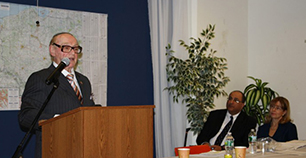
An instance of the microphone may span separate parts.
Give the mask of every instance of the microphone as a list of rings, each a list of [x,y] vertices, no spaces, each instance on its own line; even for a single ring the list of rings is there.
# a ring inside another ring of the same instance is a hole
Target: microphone
[[[61,72],[64,68],[70,64],[70,60],[67,58],[63,58],[61,62],[59,63],[57,67],[49,76],[46,80],[45,82],[48,86],[49,85],[55,81],[57,81],[58,78]]]

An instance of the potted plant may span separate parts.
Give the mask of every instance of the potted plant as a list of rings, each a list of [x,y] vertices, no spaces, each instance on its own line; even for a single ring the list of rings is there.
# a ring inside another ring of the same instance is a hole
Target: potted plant
[[[254,83],[248,84],[244,90],[244,93],[246,97],[246,104],[243,109],[248,115],[253,117],[257,119],[258,125],[262,125],[265,121],[265,117],[269,112],[269,104],[271,100],[278,96],[278,93],[271,89],[272,88],[267,87],[268,82],[264,82],[260,79],[255,78],[251,76],[247,77],[255,81],[255,85]]]
[[[209,48],[210,44],[210,40],[214,38],[214,34],[215,25],[209,25],[206,29],[201,31],[201,38],[190,38],[191,42],[188,46],[184,41],[180,40],[180,45],[184,47],[189,56],[187,59],[181,59],[174,56],[174,52],[169,44],[166,48],[168,59],[168,63],[166,66],[167,80],[172,84],[164,89],[169,91],[169,93],[173,95],[173,101],[178,102],[179,98],[182,97],[182,103],[186,103],[188,108],[186,115],[188,121],[191,125],[191,129],[196,135],[200,132],[209,113],[210,109],[214,108],[214,98],[221,95],[224,96],[228,94],[223,89],[230,80],[225,74],[224,72],[227,68],[226,59],[215,55],[217,51]]]

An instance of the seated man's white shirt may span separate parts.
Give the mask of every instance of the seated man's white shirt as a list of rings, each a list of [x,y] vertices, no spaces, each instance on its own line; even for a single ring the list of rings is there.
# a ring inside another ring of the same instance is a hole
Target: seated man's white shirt
[[[219,130],[219,131],[215,136],[211,138],[209,142],[211,144],[209,145],[214,145],[217,138],[223,130],[224,128],[230,120],[231,115],[232,116],[227,110],[226,116],[220,129]],[[233,115],[233,121],[231,126],[229,130],[230,131],[236,119],[240,113],[241,112],[237,113],[239,114]],[[223,146],[225,142],[226,136],[222,141],[221,146]]]

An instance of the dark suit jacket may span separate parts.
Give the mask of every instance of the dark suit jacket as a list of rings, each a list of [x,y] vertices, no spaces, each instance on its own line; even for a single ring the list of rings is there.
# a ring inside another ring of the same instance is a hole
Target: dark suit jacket
[[[247,146],[248,148],[248,135],[251,130],[256,128],[256,120],[245,113],[241,111],[237,118],[236,119],[231,129],[232,134],[235,140],[234,141],[234,145],[237,146]],[[227,111],[226,109],[222,109],[224,110],[219,110],[211,111],[208,118],[204,125],[201,132],[200,133],[197,138],[197,144],[201,144],[204,142],[209,142],[211,138],[212,138],[217,134],[221,127],[226,115]]]
[[[71,110],[82,106],[91,106],[95,105],[91,95],[92,93],[91,89],[91,85],[87,77],[77,72],[75,72],[76,77],[78,81],[83,97],[83,105],[80,102],[77,97],[75,92],[63,74],[60,74],[58,81],[59,81],[59,86],[54,93],[40,117],[39,120],[43,120],[53,118],[55,114],[62,114]],[[29,128],[40,108],[43,104],[53,87],[53,84],[47,86],[45,83],[46,78],[55,70],[55,68],[52,63],[49,68],[41,70],[32,74],[29,78],[27,82],[22,96],[22,100],[21,109],[18,115],[19,122],[20,126],[24,131],[28,131]],[[41,130],[38,126],[38,124],[36,124],[34,131],[36,135],[36,151],[35,158],[41,158]]]
[[[280,124],[279,123],[278,128],[272,138],[273,139],[276,141],[280,142],[284,142],[294,140],[298,140],[297,130],[296,126],[292,123],[290,122],[286,122],[288,123]],[[257,135],[258,138],[270,137],[269,135],[270,125],[272,124],[268,123],[259,127],[259,129]]]

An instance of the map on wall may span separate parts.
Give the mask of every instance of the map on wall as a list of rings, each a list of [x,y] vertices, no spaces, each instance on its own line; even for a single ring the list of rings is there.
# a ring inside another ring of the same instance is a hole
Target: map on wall
[[[102,14],[42,7],[33,6],[10,3],[0,2],[0,110],[19,110],[21,102],[20,99],[24,89],[28,77],[34,72],[50,66],[51,62],[51,58],[49,54],[49,43],[53,35],[60,32],[69,32],[76,37],[83,48],[83,53],[80,54],[78,64],[76,70],[80,72],[89,78],[91,82],[94,95],[94,100],[96,104],[100,104],[106,107],[107,71],[107,14]]]

